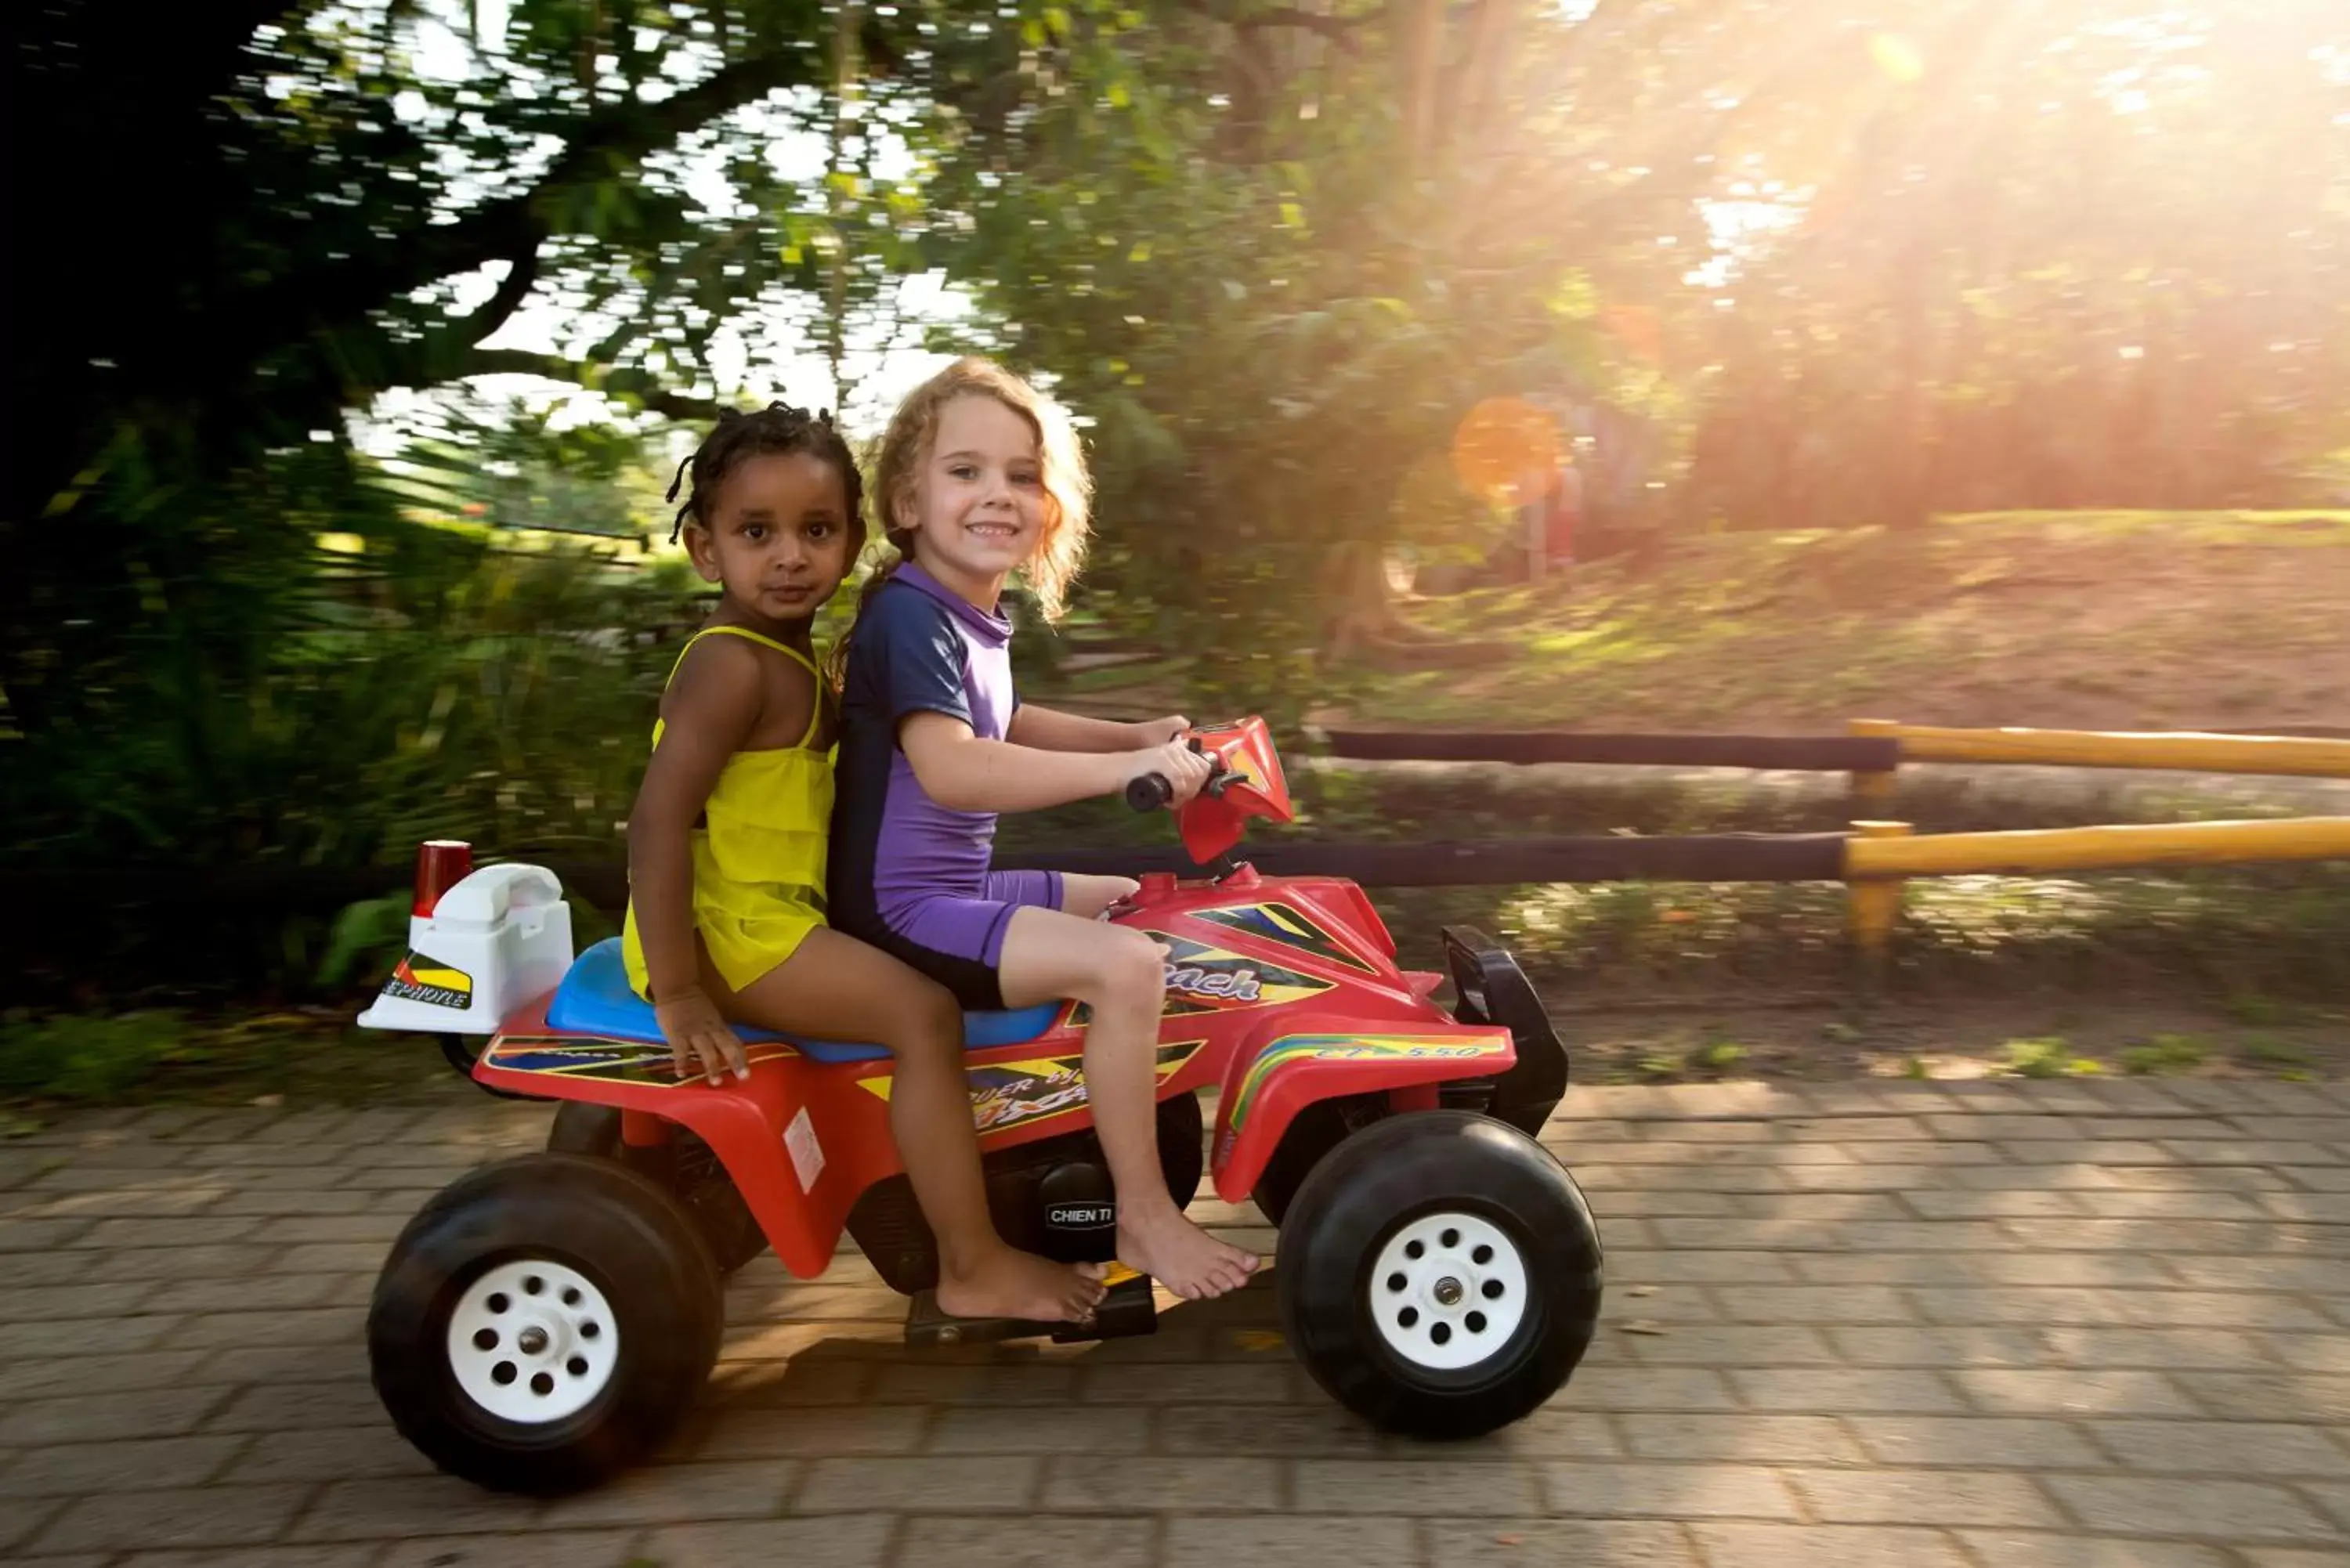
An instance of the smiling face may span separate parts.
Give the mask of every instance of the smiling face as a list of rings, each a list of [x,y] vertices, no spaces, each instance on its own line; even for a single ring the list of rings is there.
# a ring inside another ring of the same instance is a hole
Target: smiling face
[[[926,572],[980,607],[993,609],[1007,575],[1028,562],[1043,543],[1050,504],[1044,481],[1038,431],[1027,419],[994,397],[975,393],[954,397],[940,408],[932,439],[911,496],[899,501],[896,523],[913,534],[911,554]]]
[[[736,612],[755,622],[806,622],[834,594],[850,566],[851,528],[844,478],[831,460],[801,451],[752,454],[735,463],[718,484],[706,519],[698,515],[685,535],[688,549],[701,576],[720,586]]]

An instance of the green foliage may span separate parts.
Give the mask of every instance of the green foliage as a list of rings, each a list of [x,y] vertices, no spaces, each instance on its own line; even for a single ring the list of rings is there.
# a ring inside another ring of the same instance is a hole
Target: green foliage
[[[2241,1043],[2241,1051],[2247,1059],[2267,1065],[2277,1066],[2297,1066],[2306,1064],[2310,1059],[2309,1053],[2301,1047],[2267,1036],[2249,1036]]]
[[[317,967],[314,982],[324,988],[340,987],[356,975],[364,975],[390,967],[406,942],[411,914],[411,895],[401,892],[348,904],[338,915],[328,933],[327,948]]]
[[[2202,1064],[2211,1054],[2208,1044],[2199,1038],[2175,1033],[2157,1034],[2146,1044],[2126,1048],[2118,1055],[2125,1072],[2136,1075],[2180,1074],[2189,1072]]]
[[[184,1051],[183,1022],[172,1013],[149,1012],[106,1016],[61,1015],[40,1019],[15,1018],[0,1025],[0,1096],[98,1103],[112,1100],[153,1075]]]
[[[2095,1075],[2101,1071],[2099,1063],[2076,1055],[2062,1037],[2010,1040],[2002,1049],[2007,1070],[2017,1076],[2043,1078]]]
[[[1748,1053],[1743,1046],[1726,1041],[1715,1041],[1701,1048],[1692,1059],[1698,1068],[1719,1076],[1727,1075],[1747,1057]]]

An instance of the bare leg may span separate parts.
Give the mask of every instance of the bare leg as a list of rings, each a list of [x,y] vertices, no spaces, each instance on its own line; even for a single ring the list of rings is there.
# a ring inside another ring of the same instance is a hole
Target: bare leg
[[[1182,1298],[1216,1296],[1241,1286],[1259,1262],[1255,1256],[1212,1239],[1184,1218],[1167,1189],[1156,1144],[1156,1046],[1164,998],[1162,948],[1138,931],[1031,906],[1014,911],[1006,932],[998,974],[1007,1007],[1017,1007],[1065,997],[1077,997],[1093,1010],[1084,1049],[1084,1064],[1096,1129],[1110,1168],[1118,1201],[1118,1256],[1129,1266],[1154,1276]]]
[[[945,989],[879,950],[827,928],[814,930],[791,958],[736,994],[703,961],[703,984],[726,1018],[764,1028],[830,1039],[872,1041],[889,1049],[896,1059],[889,1108],[891,1130],[920,1207],[939,1240],[941,1261],[939,1307],[953,1315],[1079,1322],[1089,1314],[1103,1293],[1100,1265],[1063,1265],[1010,1248],[996,1235],[987,1209],[963,1064],[962,1012]]]
[[[1128,877],[1068,873],[1063,875],[1063,911],[1081,919],[1094,919],[1113,904],[1139,891],[1139,883]]]

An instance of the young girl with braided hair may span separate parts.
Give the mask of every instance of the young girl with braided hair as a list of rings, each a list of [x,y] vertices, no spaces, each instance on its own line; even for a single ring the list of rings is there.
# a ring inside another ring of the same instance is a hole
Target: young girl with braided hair
[[[1179,739],[1190,725],[1180,716],[1124,724],[1020,704],[1013,691],[1001,589],[1016,569],[1051,618],[1081,562],[1087,532],[1088,480],[1074,433],[1022,380],[986,360],[962,359],[940,372],[901,403],[885,434],[876,470],[876,510],[899,556],[867,588],[845,655],[840,795],[836,809],[830,907],[840,927],[945,983],[967,1008],[1022,1007],[1074,996],[1089,1008],[1083,1062],[1095,1125],[1116,1189],[1118,1258],[1188,1299],[1217,1295],[1244,1284],[1258,1260],[1192,1226],[1170,1199],[1155,1145],[1156,1050],[1164,998],[1164,948],[1143,933],[1097,918],[1139,885],[1128,878],[990,868],[996,815],[1116,794],[1140,774],[1163,774],[1181,805],[1207,781],[1210,765]]]
[[[781,1033],[881,1044],[896,1057],[890,1126],[916,1198],[940,1244],[939,1306],[949,1314],[1080,1322],[1102,1295],[1101,1267],[1061,1265],[1006,1246],[987,1212],[964,1070],[962,1009],[945,988],[826,923],[827,836],[834,798],[832,712],[812,651],[811,622],[854,564],[865,540],[860,479],[851,452],[827,416],[777,404],[754,413],[726,413],[678,475],[691,486],[676,521],[698,573],[722,588],[719,606],[681,654],[662,696],[650,759],[629,824],[630,895],[622,948],[631,986],[651,1002],[681,1077],[699,1070],[712,1084],[750,1072],[733,1023]]]

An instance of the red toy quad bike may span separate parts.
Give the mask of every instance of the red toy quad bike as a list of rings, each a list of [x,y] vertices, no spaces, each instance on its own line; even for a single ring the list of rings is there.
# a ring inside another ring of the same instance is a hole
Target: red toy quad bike
[[[362,1023],[439,1033],[456,1063],[490,1091],[562,1101],[546,1151],[478,1169],[433,1198],[396,1242],[376,1288],[368,1330],[375,1386],[400,1432],[442,1469],[495,1489],[551,1492],[592,1484],[661,1441],[705,1384],[721,1340],[723,1276],[770,1245],[795,1276],[822,1273],[844,1228],[890,1286],[911,1297],[907,1336],[917,1345],[1047,1334],[1065,1341],[1149,1333],[1156,1324],[1149,1280],[1126,1272],[1086,1326],[943,1318],[934,1305],[935,1245],[902,1174],[886,1118],[892,1063],[881,1048],[746,1033],[748,1080],[677,1082],[650,1008],[628,989],[615,940],[572,959],[568,913],[551,874],[516,864],[470,871],[463,845],[425,846],[409,953]],[[1288,1341],[1325,1389],[1382,1428],[1425,1437],[1473,1436],[1521,1417],[1560,1388],[1588,1347],[1601,1300],[1601,1248],[1584,1197],[1535,1135],[1565,1090],[1567,1060],[1537,998],[1509,953],[1465,929],[1443,932],[1456,1002],[1450,1015],[1431,999],[1447,976],[1397,969],[1392,939],[1360,888],[1338,878],[1265,877],[1229,858],[1248,817],[1289,818],[1289,794],[1266,727],[1253,719],[1196,733],[1217,773],[1180,819],[1200,879],[1156,874],[1107,918],[1145,930],[1170,949],[1158,1064],[1161,1164],[1179,1206],[1193,1199],[1206,1164],[1221,1198],[1254,1201],[1283,1231],[1276,1283]],[[1067,1261],[1111,1261],[1116,1208],[1087,1106],[1081,1006],[967,1015],[971,1092],[993,1221],[1010,1243]],[[1138,809],[1165,803],[1165,781],[1150,776],[1128,792]],[[1219,1091],[1207,1156],[1198,1090]]]

